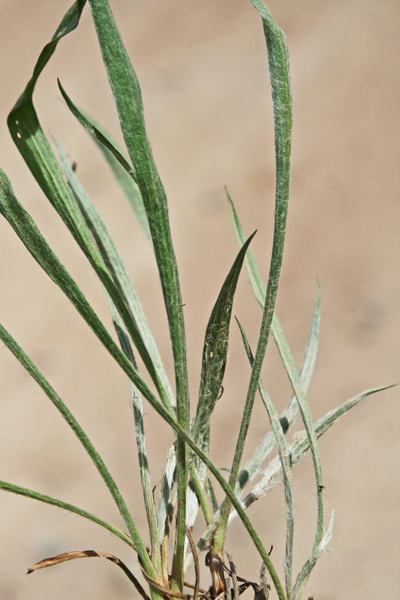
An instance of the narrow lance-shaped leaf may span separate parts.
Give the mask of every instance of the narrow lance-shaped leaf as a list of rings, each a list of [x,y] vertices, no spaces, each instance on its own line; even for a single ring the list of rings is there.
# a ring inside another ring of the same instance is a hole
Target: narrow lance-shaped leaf
[[[26,163],[45,194],[65,223],[91,264],[100,280],[112,299],[140,355],[162,398],[166,400],[166,393],[159,379],[155,368],[134,318],[111,277],[106,267],[75,199],[64,178],[55,156],[39,122],[32,100],[32,96],[37,79],[50,58],[59,40],[76,26],[84,3],[80,2],[78,8],[68,11],[57,30],[50,43],[45,46],[35,66],[34,75],[28,83],[23,93],[9,115],[8,122],[11,135]]]
[[[207,325],[202,355],[202,365],[198,403],[195,416],[191,425],[191,433],[193,438],[208,455],[208,451],[210,419],[221,390],[225,370],[228,351],[229,333],[233,302],[239,276],[245,255],[251,241],[255,234],[255,231],[242,246],[225,280],[215,303]],[[206,500],[202,489],[207,473],[205,466],[198,460],[192,470],[192,484],[197,490],[188,489],[187,504],[187,516],[186,521],[187,527],[193,526],[198,512],[198,495],[201,496],[203,506],[206,507]]]
[[[346,401],[338,407],[330,411],[316,422],[314,426],[315,432],[318,438],[324,434],[327,430],[352,408],[365,398],[373,394],[389,389],[394,386],[389,385],[383,387],[367,390]],[[263,476],[243,500],[242,505],[246,509],[252,504],[263,496],[273,487],[281,481],[282,476],[279,458],[274,458],[268,465],[264,472]],[[304,430],[295,434],[293,440],[288,449],[292,465],[297,464],[310,448],[309,440],[306,432]],[[229,519],[232,520],[237,516],[233,510]]]
[[[68,107],[74,116],[86,130],[90,134],[100,147],[104,147],[124,169],[131,177],[135,182],[135,177],[134,170],[128,159],[124,156],[122,151],[116,146],[115,142],[111,141],[109,136],[100,131],[99,126],[74,104],[64,89],[59,79],[57,81],[59,89]]]
[[[203,348],[199,396],[196,412],[191,428],[191,432],[194,438],[198,442],[203,439],[209,426],[211,416],[220,392],[225,370],[228,349],[229,333],[233,301],[238,279],[248,247],[255,234],[255,231],[245,242],[239,252],[224,282],[214,306],[207,326]]]
[[[89,2],[100,46],[116,105],[126,146],[131,159],[146,211],[164,295],[175,356],[178,382],[186,388],[187,382],[182,304],[177,266],[170,233],[166,195],[155,165],[145,127],[142,100],[139,82],[116,26],[109,4],[106,0],[93,0]]]
[[[296,581],[293,593],[293,600],[301,600],[302,593],[305,585],[319,557],[326,549],[332,537],[333,533],[335,511],[332,511],[328,527],[321,540],[318,545],[314,548],[310,558],[303,567]]]
[[[278,414],[261,378],[259,380],[259,390],[261,398],[268,415],[278,451],[279,459],[281,467],[284,490],[286,509],[286,518],[287,524],[286,541],[285,564],[286,590],[288,600],[292,600],[292,576],[293,554],[294,518],[294,511],[292,491],[292,487],[291,464],[290,464],[288,447]],[[243,342],[250,365],[252,366],[254,359],[253,354],[248,339],[244,330],[238,319],[236,320],[240,330]]]
[[[300,385],[306,394],[315,363],[316,354],[318,342],[319,322],[320,288],[318,288],[318,296],[314,312],[313,325],[305,359],[300,374]],[[274,445],[273,435],[271,431],[265,438],[249,462],[245,466],[239,475],[238,487],[242,488],[248,480],[252,479],[258,471],[261,464],[272,450]],[[281,353],[282,362],[288,375],[295,368],[294,361],[279,322],[274,313],[271,330],[277,346],[285,349]],[[253,292],[258,302],[262,307],[265,296],[265,287],[250,250],[246,258],[246,267]],[[296,417],[298,410],[298,402],[295,395],[281,418],[282,425],[287,429]],[[228,200],[230,204],[232,220],[239,243],[244,237],[244,233],[232,199],[226,189]],[[307,360],[308,356],[313,360]],[[316,330],[313,336],[314,329]]]
[[[300,380],[302,388],[306,394],[310,384],[315,365],[318,348],[320,325],[320,310],[321,292],[318,286],[317,296],[314,308],[311,329],[300,373]],[[268,457],[274,447],[275,443],[273,432],[269,431],[266,435],[251,457],[240,471],[236,490],[238,495],[248,481],[251,481],[258,474],[263,463]],[[284,433],[286,433],[294,421],[298,413],[298,403],[295,395],[293,396],[289,404],[280,416],[280,420]],[[278,325],[277,319],[274,326]]]
[[[318,295],[314,313],[312,334],[316,328],[315,342],[311,343],[312,337],[308,345],[307,354],[311,360],[305,360],[302,366],[300,374],[300,384],[305,394],[308,388],[314,367],[318,343],[319,321],[320,289],[318,285]],[[280,352],[282,363],[290,380],[299,380],[293,357],[278,319],[274,312],[271,327],[271,331],[276,344]],[[263,307],[266,291],[265,287],[250,248],[245,260],[246,268],[253,293],[258,303]],[[238,485],[242,488],[246,481],[256,473],[256,465],[263,456],[267,456],[272,449],[273,437],[268,435],[257,450],[251,464],[246,464],[239,476]],[[230,208],[233,226],[239,243],[246,238],[232,199],[226,188],[226,193]],[[282,418],[286,421],[286,429],[293,422],[298,412],[299,405],[295,395]]]
[[[136,180],[133,167],[107,131],[98,123],[86,113],[79,109],[72,101],[67,94],[59,81],[58,82],[60,90],[71,112],[92,137],[100,148],[109,164],[116,179],[124,193],[136,215],[141,226],[147,237],[151,239],[147,218],[144,207],[142,198]]]
[[[26,163],[46,195],[53,195],[53,178],[54,157],[38,121],[32,101],[32,95],[37,81],[41,73],[53,54],[60,40],[66,35],[74,30],[78,25],[86,0],[77,0],[64,16],[54,35],[49,43],[45,45],[35,65],[33,74],[20,97],[10,113],[7,121],[12,138]],[[64,207],[64,203],[60,202],[59,194],[55,193],[52,201],[58,206],[63,219],[72,227],[73,223],[67,208],[74,207]],[[38,149],[41,150],[42,159],[38,162]],[[66,185],[61,175],[61,184],[65,189]],[[61,171],[56,167],[56,173]]]
[[[246,484],[259,474],[263,464],[275,446],[275,438],[273,432],[269,431],[264,438],[252,456],[246,463],[239,474],[237,485],[235,491],[238,497]],[[320,289],[318,289],[316,302],[315,304],[311,329],[300,375],[302,379],[302,383],[306,392],[308,388],[314,368],[318,346],[320,319]],[[220,510],[214,502],[214,516],[209,525],[203,533],[197,545],[198,552],[205,550],[214,531],[217,523],[220,517]],[[280,417],[282,428],[285,433],[289,428],[297,415],[298,407],[295,395]],[[189,567],[192,561],[192,555],[189,553],[186,558],[185,563],[185,569]],[[249,247],[246,258],[251,251]]]
[[[166,421],[176,434],[179,440],[188,445],[193,452],[204,462],[217,480],[239,515],[272,578],[280,600],[286,600],[280,580],[271,560],[254,527],[241,506],[233,490],[226,481],[219,469],[195,443],[189,435],[155,396],[122,351],[118,347],[96,314],[75,282],[41,235],[37,227],[30,216],[19,203],[13,193],[9,182],[4,172],[0,170],[0,213],[4,215],[32,255],[49,276],[61,289],[107,350],[124,372],[162,418]],[[144,568],[152,578],[153,567],[145,547],[140,545],[139,538],[136,542],[136,547]],[[136,532],[130,532],[132,536],[136,541]]]
[[[175,400],[156,345],[139,299],[133,286],[132,282],[108,232],[97,211],[75,175],[69,164],[65,154],[59,143],[55,140],[67,180],[76,197],[101,254],[129,307],[136,321],[145,341],[158,375],[162,382],[161,387],[166,390],[168,397],[161,395],[161,399],[168,410],[174,415],[173,407]],[[140,394],[132,384],[132,397],[141,480],[150,535],[152,560],[154,564],[161,568],[160,546],[155,509],[147,457],[144,434],[142,404]],[[110,297],[106,294],[121,347],[133,365],[137,368],[126,332]]]
[[[262,477],[249,493],[244,498],[240,505],[246,510],[255,502],[267,494],[267,492],[282,481],[282,472],[280,459],[276,456],[267,466]],[[360,401],[369,396],[393,387],[393,385],[380,387],[367,390],[348,400],[336,408],[330,411],[315,423],[315,431],[318,438],[323,435],[326,431],[352,408],[357,405]],[[295,433],[293,442],[289,445],[288,450],[292,466],[299,462],[310,448],[307,433],[304,431]],[[206,530],[201,537],[197,545],[197,551],[200,552],[206,550],[208,546],[208,542],[215,529],[215,526],[218,519],[218,511]],[[296,581],[299,582],[300,574],[306,570],[306,565],[310,565],[311,558],[318,553],[318,549],[324,545],[325,535],[319,546],[313,550],[310,559],[307,560]],[[229,524],[239,516],[235,510],[230,513],[229,520]],[[185,568],[189,567],[191,563],[190,555],[188,555],[185,564]]]
[[[153,380],[158,381],[157,387],[162,401],[171,411],[176,402],[158,350],[142,306],[131,279],[108,231],[96,209],[75,175],[69,164],[61,145],[55,140],[66,178],[74,194],[96,243],[100,253],[116,285],[121,296],[129,309],[135,323],[154,367]]]
[[[0,213],[6,218],[31,254],[49,276],[62,290],[110,353],[126,372],[126,362],[129,367],[128,375],[141,391],[152,396],[147,386],[125,356],[119,349],[75,282],[50,248],[30,216],[15,197],[9,181],[4,172],[0,168]],[[144,544],[133,520],[128,518],[127,525],[138,553],[147,572],[154,574],[153,567]]]
[[[138,80],[115,23],[109,4],[107,0],[89,0],[91,10],[104,62],[115,101],[126,146],[133,165],[137,181],[145,207],[153,243],[168,319],[174,362],[177,404],[177,418],[180,425],[187,430],[189,426],[189,397],[184,320],[178,270],[170,232],[166,195],[155,164],[145,128],[142,98]],[[172,588],[183,591],[183,573],[182,569],[186,531],[186,509],[187,459],[185,446],[179,438],[177,444],[177,466],[178,502],[174,560],[172,567]]]
[[[135,434],[142,490],[149,531],[151,556],[157,572],[161,571],[161,556],[156,513],[147,452],[144,425],[142,398],[138,389],[131,383],[132,406],[133,410],[135,425]],[[126,332],[117,312],[110,301],[110,310],[121,348],[128,359],[135,368],[137,367],[127,332]]]
[[[206,488],[211,504],[212,508],[215,512],[218,508],[218,502],[215,493],[213,485],[209,477],[208,477],[206,481]]]
[[[293,421],[299,408],[311,440],[311,450],[313,458],[317,490],[317,523],[314,544],[314,550],[318,545],[322,539],[323,531],[323,506],[322,495],[323,491],[322,476],[319,454],[315,436],[311,425],[312,421],[310,413],[305,397],[305,391],[301,379],[298,374],[294,359],[279,322],[274,313],[272,321],[272,331],[276,345],[280,354],[282,362],[291,383],[295,398],[288,408],[288,412],[285,418]],[[247,269],[250,282],[255,296],[258,302],[262,304],[265,293],[265,288],[255,262],[253,256],[249,255],[247,263]],[[240,240],[244,234],[236,211],[232,199],[227,191],[227,197],[230,204],[232,219],[238,239]],[[246,476],[244,471],[242,478]]]
[[[259,481],[240,503],[242,508],[246,510],[255,502],[267,494],[267,492],[282,481],[282,476],[281,463],[279,457],[275,457],[268,465],[264,472],[263,476]],[[380,387],[367,390],[343,403],[338,407],[330,411],[315,423],[315,431],[318,438],[326,432],[338,419],[344,415],[366,397],[393,387],[393,385]],[[299,462],[309,449],[309,441],[306,431],[295,434],[293,442],[289,445],[288,450],[292,466]],[[210,539],[215,529],[219,516],[219,511],[216,511],[213,519],[201,537],[196,547],[198,552],[204,551],[208,548]],[[228,523],[230,523],[238,517],[236,510],[233,510],[230,514]],[[324,542],[325,536],[318,547],[312,551],[311,557],[315,555],[322,546]],[[192,560],[188,554],[185,563],[186,570],[191,564]],[[309,564],[310,558],[305,564]]]
[[[264,358],[274,312],[283,257],[289,197],[292,120],[292,108],[287,45],[285,35],[276,23],[271,14],[262,2],[251,0],[262,17],[265,38],[267,46],[274,118],[276,175],[274,231],[271,259],[266,293],[259,336],[245,404],[231,468],[229,481],[231,488],[236,486],[241,461],[243,453],[261,370]],[[215,534],[214,547],[215,552],[221,552],[224,546],[230,510],[230,503],[227,497],[222,508],[220,523]]]
[[[140,302],[124,264],[118,253],[110,236],[96,209],[80,184],[73,171],[60,144],[55,140],[67,181],[75,195],[104,260],[125,299],[136,319],[151,352],[153,361],[160,376],[164,381],[165,389],[169,389],[172,401],[172,393],[161,360]],[[142,402],[140,393],[131,382],[132,402],[135,424],[135,434],[137,446],[141,481],[150,537],[152,561],[158,571],[161,567],[160,543],[159,545],[156,515],[148,462],[144,430]],[[128,335],[111,299],[106,291],[106,296],[121,348],[134,367],[137,368]],[[170,402],[167,407],[173,415],[172,406]]]
[[[204,485],[206,477],[202,477],[202,473],[203,469],[199,468],[195,468],[194,464],[190,464],[190,479],[188,493],[191,492],[196,497],[196,503],[193,502],[194,506],[194,509],[190,515],[190,503],[188,499],[188,507],[187,522],[194,525],[196,518],[198,509],[198,505],[200,505],[206,524],[210,522],[213,516],[213,513],[208,495]],[[204,469],[206,472],[206,467]]]
[[[287,373],[295,395],[310,444],[310,449],[313,461],[317,496],[317,518],[316,529],[313,547],[313,552],[319,545],[323,536],[323,490],[322,471],[319,451],[317,441],[317,437],[314,428],[311,414],[300,380],[292,354],[287,352],[288,346],[282,331],[276,342],[279,352],[282,358],[289,366]]]
[[[131,537],[106,521],[91,513],[81,508],[61,500],[41,493],[6,481],[0,480],[0,490],[6,491],[12,493],[42,502],[62,509],[87,519],[106,529],[118,537],[123,541],[136,550],[135,544]]]
[[[246,255],[245,262],[246,269],[251,287],[254,295],[261,308],[263,308],[265,300],[266,289],[253,255],[253,254],[250,248]],[[232,198],[227,187],[225,185],[225,191],[230,211],[231,219],[235,234],[239,245],[243,244],[246,238],[245,234]]]
[[[128,528],[134,530],[135,528],[131,515],[116,483],[101,457],[91,441],[74,416],[44,376],[35,365],[5,328],[0,323],[0,338],[42,389],[76,435],[89,456],[93,462],[111,494]]]

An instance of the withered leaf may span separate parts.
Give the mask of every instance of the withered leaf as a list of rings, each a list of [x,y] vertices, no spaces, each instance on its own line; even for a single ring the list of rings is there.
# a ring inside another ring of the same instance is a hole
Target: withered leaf
[[[96,550],[85,550],[81,551],[71,551],[62,553],[55,556],[46,558],[38,562],[27,570],[27,575],[38,570],[60,564],[69,561],[82,558],[104,558],[112,562],[122,569],[125,574],[133,584],[144,600],[150,600],[144,589],[136,578],[126,565],[117,557],[112,554]]]

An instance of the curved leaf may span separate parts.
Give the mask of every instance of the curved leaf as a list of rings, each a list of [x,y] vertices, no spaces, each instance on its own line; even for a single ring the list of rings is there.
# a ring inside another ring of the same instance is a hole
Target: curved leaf
[[[71,112],[91,136],[95,141],[103,153],[116,179],[134,211],[141,226],[147,237],[151,240],[147,218],[144,207],[142,198],[136,180],[133,167],[125,157],[122,151],[104,128],[86,113],[80,110],[72,101],[67,94],[59,81],[58,82],[59,88]]]
[[[66,178],[84,216],[102,257],[123,300],[130,312],[131,318],[137,330],[133,339],[139,343],[138,349],[148,368],[153,373],[152,377],[156,384],[161,399],[166,407],[172,411],[175,404],[175,399],[156,344],[142,306],[131,279],[107,229],[95,207],[72,170],[64,153],[59,143],[55,140]],[[145,357],[148,352],[150,361]]]
[[[33,91],[38,78],[54,51],[59,40],[77,26],[85,1],[75,3],[65,16],[50,43],[44,47],[35,66],[34,74],[18,101],[8,116],[8,125],[13,139],[30,170],[51,203],[63,220],[94,269],[97,275],[109,294],[117,309],[157,388],[160,395],[165,401],[167,394],[160,382],[156,370],[135,320],[121,295],[119,290],[106,267],[77,203],[69,187],[64,178],[55,156],[39,122],[32,100]]]
[[[69,512],[74,513],[95,523],[106,529],[118,537],[134,549],[137,550],[132,539],[123,532],[106,521],[87,511],[76,506],[58,499],[12,483],[0,480],[0,490],[5,491],[30,498],[51,505],[58,507]]]
[[[289,197],[292,129],[292,107],[287,44],[284,34],[262,2],[251,0],[262,18],[267,47],[274,119],[276,175],[274,229],[272,252],[262,318],[257,345],[244,408],[229,479],[232,488],[236,485],[258,384],[274,313],[283,257]],[[215,535],[214,550],[219,553],[224,546],[230,510],[230,503],[227,497],[222,508],[221,519]]]
[[[102,478],[109,490],[124,520],[130,531],[137,531],[131,515],[116,483],[98,452],[74,416],[47,380],[6,329],[0,323],[0,338],[14,355],[31,376],[42,389],[76,435],[93,462]]]

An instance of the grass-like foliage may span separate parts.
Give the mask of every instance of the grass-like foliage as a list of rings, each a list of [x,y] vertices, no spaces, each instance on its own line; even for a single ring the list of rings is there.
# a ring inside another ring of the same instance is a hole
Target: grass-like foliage
[[[90,263],[104,288],[115,331],[109,331],[16,197],[5,173],[0,170],[0,211],[37,262],[64,293],[130,382],[142,492],[146,509],[148,532],[138,530],[133,515],[111,474],[92,442],[56,391],[5,328],[0,325],[0,337],[60,412],[93,462],[113,498],[124,523],[124,531],[77,506],[9,482],[0,481],[3,490],[55,505],[99,524],[128,544],[137,554],[144,576],[141,584],[118,558],[103,551],[70,552],[38,562],[31,571],[76,558],[103,557],[119,566],[142,597],[160,598],[215,598],[220,595],[235,600],[249,586],[260,599],[268,597],[271,582],[280,600],[298,600],[317,560],[329,542],[333,528],[333,514],[327,521],[323,508],[323,481],[317,438],[363,398],[380,390],[368,390],[344,403],[314,423],[306,399],[318,348],[320,309],[320,290],[317,296],[308,343],[299,373],[274,310],[282,264],[289,196],[292,114],[287,40],[262,1],[251,0],[262,21],[267,48],[275,125],[276,187],[273,245],[266,286],[249,248],[253,235],[246,238],[229,192],[227,199],[240,249],[219,291],[205,333],[198,395],[191,421],[184,319],[178,269],[170,231],[166,194],[155,164],[146,131],[139,83],[113,18],[108,0],[88,1],[126,146],[120,150],[107,132],[88,115],[79,109],[59,82],[60,90],[68,108],[99,146],[154,249],[170,333],[175,380],[171,386],[143,308],[119,253],[92,201],[82,187],[61,146],[55,141],[51,145],[41,126],[33,102],[33,93],[39,78],[60,41],[77,27],[87,0],[79,0],[67,11],[51,41],[44,47],[36,63],[32,77],[7,119],[10,133],[27,166]],[[242,325],[238,322],[249,364],[249,380],[229,476],[225,476],[211,459],[210,436],[214,409],[223,388],[234,297],[243,262],[245,263],[252,293],[261,307],[258,340],[253,353]],[[310,450],[315,471],[315,488],[309,494],[316,497],[315,541],[299,573],[293,573],[294,520],[291,467]],[[283,578],[245,510],[279,481],[283,483],[287,524]],[[142,403],[144,399],[174,432],[176,440],[169,453],[157,503],[148,466]],[[237,577],[233,561],[224,551],[228,525],[239,516],[264,565],[258,583]],[[274,340],[294,393],[286,409],[279,415],[260,376],[270,333]],[[251,458],[243,466],[242,459],[257,391],[265,407],[271,427]],[[200,587],[199,554],[206,550],[211,579],[204,589]],[[286,435],[299,414],[304,428],[290,442]],[[200,514],[207,527],[196,541],[191,530]],[[186,583],[185,572],[193,562],[195,567],[195,582]],[[219,505],[214,489],[219,484],[225,496]],[[147,373],[139,373],[135,355],[139,355]],[[149,550],[143,541],[150,538]]]

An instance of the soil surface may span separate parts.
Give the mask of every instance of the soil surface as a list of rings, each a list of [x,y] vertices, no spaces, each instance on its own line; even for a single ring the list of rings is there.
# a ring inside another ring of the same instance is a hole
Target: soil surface
[[[299,367],[307,340],[318,278],[322,286],[322,323],[319,356],[308,399],[315,419],[361,390],[399,381],[400,338],[399,91],[399,4],[396,0],[270,1],[269,6],[289,39],[294,102],[293,174],[286,251],[277,311]],[[258,15],[247,0],[205,0],[201,2],[121,0],[111,3],[142,85],[147,124],[156,160],[166,188],[185,305],[192,399],[196,398],[205,326],[219,289],[237,251],[223,190],[226,183],[236,203],[247,233],[258,230],[252,246],[263,274],[267,275],[273,223],[274,169],[272,116],[264,38]],[[400,584],[399,501],[399,390],[394,389],[366,399],[321,439],[327,526],[332,509],[336,510],[333,540],[315,569],[304,596],[322,600],[372,600],[395,597]],[[143,531],[145,520],[140,490],[127,382],[68,302],[34,262],[4,219],[0,221],[1,320],[42,370],[88,432],[112,470]],[[170,374],[170,345],[154,262],[148,246],[100,154],[67,110],[57,88],[57,76],[73,99],[118,136],[117,122],[89,14],[87,9],[78,30],[63,41],[40,80],[35,102],[46,132],[55,136],[77,163],[78,173],[113,234],[136,284]],[[64,551],[94,549],[118,555],[140,576],[137,562],[128,547],[91,523],[39,503],[2,493],[0,497],[0,600],[127,599],[137,596],[116,566],[101,559],[73,562],[26,576],[25,571],[38,560]],[[4,347],[0,350],[0,478],[59,497],[123,526],[106,489],[74,436],[38,387]],[[2,0],[0,7],[0,54],[1,92],[0,163],[12,181],[16,193],[111,329],[106,303],[92,271],[24,165],[7,132],[6,117],[29,78],[42,46],[50,39],[70,1],[60,0]],[[224,394],[217,405],[212,442],[213,458],[220,467],[229,467],[249,372],[237,329],[233,326]],[[316,518],[316,495],[309,458],[293,470],[296,508],[295,568],[298,572],[311,549]],[[282,487],[278,486],[249,511],[267,548],[273,544],[272,559],[282,574],[285,528]],[[261,561],[239,522],[233,523],[227,544],[242,577],[256,580]],[[154,486],[159,483],[166,453],[173,437],[148,407],[145,419]],[[263,377],[272,398],[281,411],[290,399],[290,389],[271,341]],[[245,326],[253,346],[261,316],[243,274],[234,310]],[[247,457],[269,427],[264,410],[257,399]],[[206,571],[201,586],[209,586]]]

